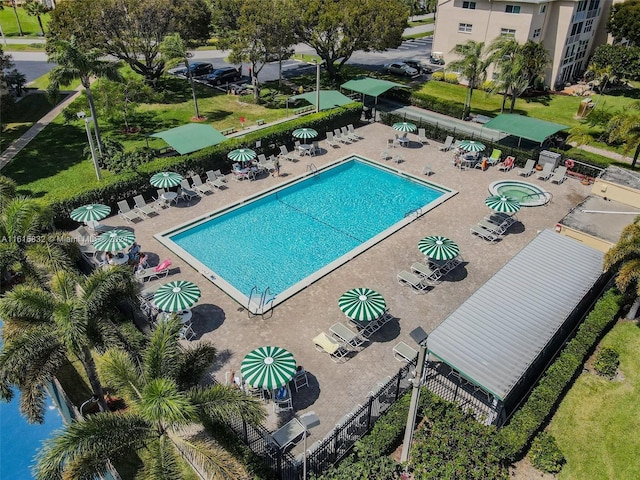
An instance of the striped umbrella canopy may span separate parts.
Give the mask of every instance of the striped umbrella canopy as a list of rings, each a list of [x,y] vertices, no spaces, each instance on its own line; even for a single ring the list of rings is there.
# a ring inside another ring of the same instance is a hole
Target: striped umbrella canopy
[[[495,211],[505,213],[514,213],[518,212],[521,207],[519,202],[515,200],[510,197],[498,195],[488,197],[485,201],[485,204],[490,208]]]
[[[242,375],[246,382],[253,387],[267,389],[274,389],[285,386],[294,376],[296,372],[296,362],[293,355],[287,350],[280,347],[270,346],[263,346],[252,351],[246,355],[241,364],[240,369]]]
[[[400,122],[393,124],[392,128],[398,131],[403,132],[413,132],[417,130],[417,128],[415,124],[408,122]]]
[[[182,175],[174,172],[161,172],[152,176],[150,180],[151,185],[158,188],[169,188],[174,187],[180,184],[183,179]]]
[[[197,285],[190,281],[173,281],[163,285],[156,291],[153,298],[153,302],[159,310],[167,312],[178,312],[186,310],[190,308],[197,302],[201,295],[201,291]]]
[[[78,222],[83,222],[98,221],[108,216],[111,210],[109,206],[104,205],[100,204],[88,204],[77,208],[72,211],[70,215],[72,219]]]
[[[372,289],[364,288],[356,288],[346,292],[339,298],[338,303],[339,307],[349,318],[360,321],[371,321],[380,317],[384,312],[386,308],[386,303],[382,295]]]
[[[419,241],[418,246],[419,250],[428,257],[434,260],[451,260],[458,256],[459,252],[459,248],[457,244],[448,238],[441,236],[428,236]]]
[[[235,162],[247,162],[255,159],[257,155],[256,152],[251,149],[245,148],[239,148],[241,149],[236,149],[228,153],[228,158]]]
[[[299,128],[301,129],[297,129],[292,132],[292,136],[296,138],[307,139],[314,138],[318,136],[318,132],[315,130],[311,128]]]
[[[114,252],[122,250],[132,245],[135,241],[135,234],[131,231],[120,229],[114,229],[100,235],[93,243],[94,248],[99,251],[110,252]]]
[[[465,140],[458,143],[457,147],[468,152],[477,152],[484,151],[486,147],[485,145],[479,142],[471,140]]]

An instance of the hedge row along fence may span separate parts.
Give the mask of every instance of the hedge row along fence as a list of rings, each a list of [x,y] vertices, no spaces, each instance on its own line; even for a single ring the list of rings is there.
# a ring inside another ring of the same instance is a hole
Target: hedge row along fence
[[[309,127],[318,131],[321,139],[325,137],[325,132],[351,123],[356,124],[360,122],[363,105],[357,102],[325,112],[311,114],[253,132],[242,137],[229,139],[217,145],[183,156],[159,158],[140,166],[135,172],[124,172],[109,179],[103,180],[104,184],[99,188],[92,188],[68,198],[56,200],[51,203],[55,222],[58,227],[71,227],[75,224],[70,219],[69,214],[76,207],[90,203],[101,203],[115,207],[119,200],[130,198],[139,194],[146,195],[155,194],[155,190],[149,183],[150,177],[156,173],[169,170],[185,175],[191,171],[201,174],[212,169],[229,170],[232,162],[227,159],[227,153],[235,148],[248,147],[252,148],[258,140],[264,147],[260,150],[267,154],[276,153],[275,148],[279,145],[293,146],[292,130],[302,127]]]
[[[553,363],[548,369],[525,403],[512,417],[510,423],[498,432],[497,439],[501,446],[501,451],[505,461],[515,461],[521,456],[535,435],[544,425],[550,417],[555,408],[581,370],[586,360],[603,336],[617,319],[621,303],[622,297],[614,288],[604,294],[580,326],[574,338],[570,340]]]

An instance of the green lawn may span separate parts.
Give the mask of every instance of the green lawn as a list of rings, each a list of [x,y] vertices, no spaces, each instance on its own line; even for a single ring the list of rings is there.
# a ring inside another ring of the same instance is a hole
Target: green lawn
[[[19,31],[13,8],[5,5],[4,9],[0,11],[0,24],[6,37],[19,37]],[[23,32],[25,36],[41,37],[41,32],[36,16],[29,16],[22,7],[18,7],[17,10],[18,16]],[[46,14],[41,17],[46,32],[46,27],[49,20],[49,15]]]
[[[408,23],[409,27],[412,27],[430,24],[436,23],[434,18],[427,18],[422,20],[410,21]]]
[[[10,43],[6,45],[2,45],[3,51],[10,54],[12,52],[43,52],[45,49],[45,43],[18,44]]]
[[[559,407],[549,427],[565,457],[567,462],[559,476],[561,480],[580,479],[601,480],[616,479],[640,479],[640,456],[636,455],[640,447],[640,416],[638,412],[638,401],[640,394],[640,330],[635,323],[625,321],[615,326],[603,340],[602,345],[615,347],[620,354],[620,365],[621,379],[610,381],[591,373],[584,373],[577,380]]]
[[[433,36],[433,31],[429,32],[426,32],[409,35],[404,35],[402,38],[403,40],[416,39]]]

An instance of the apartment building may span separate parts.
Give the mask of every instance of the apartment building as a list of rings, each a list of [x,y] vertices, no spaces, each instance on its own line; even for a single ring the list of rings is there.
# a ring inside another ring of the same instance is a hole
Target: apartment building
[[[433,52],[442,52],[447,62],[454,60],[455,56],[451,52],[455,45],[471,40],[490,44],[499,36],[513,36],[520,44],[530,40],[543,43],[549,52],[552,61],[545,75],[545,84],[554,89],[561,89],[564,84],[581,75],[586,68],[589,57],[596,46],[603,42],[605,26],[612,0],[474,0],[439,0],[433,44]],[[493,76],[492,65],[488,72],[489,79]]]

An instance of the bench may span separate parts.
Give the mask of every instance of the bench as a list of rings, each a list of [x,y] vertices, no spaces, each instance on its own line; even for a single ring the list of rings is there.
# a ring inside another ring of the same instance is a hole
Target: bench
[[[299,108],[298,108],[293,111],[294,115],[301,115],[315,111],[316,106],[311,105],[303,107]]]
[[[288,422],[272,434],[271,437],[276,446],[281,450],[284,450],[304,434],[306,430],[302,423],[296,418],[294,418]]]
[[[264,119],[260,119],[256,120],[256,125],[264,125],[266,123]]]
[[[394,358],[399,361],[405,361],[411,364],[416,357],[418,353],[417,351],[404,342],[400,342],[393,347]]]
[[[219,132],[223,135],[226,135],[237,132],[235,127],[230,127],[225,129],[224,129]]]

